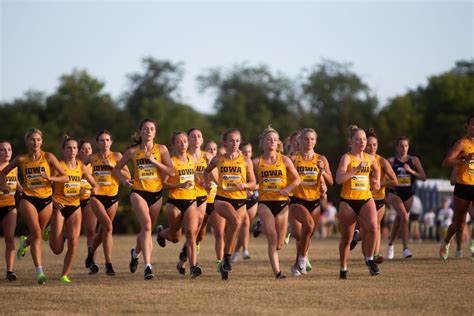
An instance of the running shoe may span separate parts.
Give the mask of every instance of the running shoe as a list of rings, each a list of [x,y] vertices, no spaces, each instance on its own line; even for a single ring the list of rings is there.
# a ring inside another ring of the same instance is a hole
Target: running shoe
[[[36,277],[38,284],[42,284],[41,285],[46,283],[46,277],[44,273],[45,272],[39,272],[41,273],[37,273]]]
[[[197,264],[196,266],[192,266],[190,270],[191,278],[196,278],[202,274],[202,270]]]
[[[95,274],[99,272],[99,266],[97,264],[93,263],[92,264],[89,268],[89,273],[87,274],[91,275]]]
[[[379,274],[380,274],[380,270],[374,260],[369,260],[365,262],[368,268],[369,273],[371,276],[375,276]]]
[[[280,271],[281,272],[279,272],[275,275],[275,279],[279,280],[283,280],[286,279],[286,275],[284,274]]]
[[[50,225],[48,224],[45,229],[43,233],[42,238],[45,241],[49,241],[49,236],[51,229]]]
[[[297,263],[298,270],[299,270],[301,274],[307,274],[306,265],[306,257],[302,256],[298,256]]]
[[[220,268],[222,265],[222,260],[216,260],[217,272],[220,272]]]
[[[237,251],[233,253],[231,259],[233,263],[237,262],[239,258],[239,252]]]
[[[146,280],[150,280],[154,278],[154,275],[152,270],[150,266],[147,266],[144,271],[144,279]]]
[[[164,229],[162,225],[158,225],[157,228],[157,234],[156,238],[157,242],[161,247],[165,247],[166,245],[166,239],[160,236],[160,232]]]
[[[111,276],[115,276],[115,272],[111,263],[106,263],[105,265],[106,275]]]
[[[298,268],[296,263],[294,263],[291,267],[292,276],[294,277],[298,277],[301,276],[301,273]]]
[[[135,249],[133,247],[130,251],[131,261],[130,259],[129,268],[131,273],[135,273],[137,271],[138,265],[138,261],[139,261],[138,257],[136,258],[134,258],[133,254]]]
[[[183,262],[186,262],[187,260],[187,250],[186,245],[183,245],[179,254],[179,260]]]
[[[394,257],[394,246],[392,245],[388,245],[387,252],[387,259],[392,260]]]
[[[310,272],[313,268],[309,259],[307,257],[306,262],[306,271],[309,272]]]
[[[17,276],[14,272],[8,271],[6,273],[6,280],[10,281],[14,281],[17,280]]]
[[[262,226],[261,220],[257,220],[256,226],[254,227],[253,232],[253,237],[256,238],[261,234],[261,224]]]
[[[360,231],[356,229],[357,230],[354,230],[352,241],[350,243],[350,250],[353,250],[357,245],[359,240],[360,232]]]
[[[288,245],[290,241],[291,233],[292,232],[287,231],[284,242],[286,246],[287,245]]]
[[[17,251],[17,260],[22,260],[26,253],[27,247],[28,247],[26,244],[27,237],[25,236],[20,236],[20,240],[19,247]]]
[[[403,251],[403,255],[405,259],[407,259],[412,258],[412,254],[408,248],[405,248]]]
[[[181,262],[178,262],[176,266],[176,268],[179,274],[184,275],[185,275],[186,271],[185,272],[185,268],[186,267],[182,266]]]
[[[242,255],[243,259],[243,260],[247,260],[251,259],[251,258],[250,254],[248,250],[244,250]]]
[[[384,259],[385,258],[381,255],[379,254],[375,254],[377,255],[374,255],[374,261],[378,264],[379,264],[383,263]]]
[[[224,264],[220,265],[219,270],[219,271],[221,275],[221,279],[224,281],[228,280],[228,275],[229,275],[228,271],[224,270],[223,265]]]
[[[227,272],[232,272],[231,258],[229,257],[224,257],[223,263],[221,267],[221,269]]]
[[[71,281],[67,275],[64,275],[60,277],[59,280],[61,283],[65,283],[66,284],[71,283]]]
[[[94,254],[95,253],[91,252],[91,247],[88,247],[87,256],[85,260],[85,267],[90,269],[90,268],[94,263],[93,256],[94,258]]]
[[[346,270],[340,270],[340,273],[339,278],[344,280],[347,279],[347,275],[348,271]]]
[[[463,254],[462,250],[456,250],[455,253],[454,258],[459,259],[463,257]]]

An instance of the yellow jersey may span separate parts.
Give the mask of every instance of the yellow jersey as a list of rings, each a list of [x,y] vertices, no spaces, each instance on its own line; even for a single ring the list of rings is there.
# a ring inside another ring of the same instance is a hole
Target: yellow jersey
[[[17,168],[13,168],[6,176],[5,179],[6,183],[10,188],[10,192],[6,194],[2,191],[0,191],[0,207],[9,206],[14,206],[15,204],[15,200],[14,196],[16,192],[17,182]],[[4,167],[0,167],[0,171],[4,169]]]
[[[364,200],[372,198],[372,194],[370,190],[370,182],[369,180],[371,168],[371,159],[369,154],[363,152],[364,160],[368,165],[362,168],[355,174],[349,179],[342,184],[341,197],[348,200]],[[351,160],[347,168],[348,172],[357,167],[361,162],[361,161],[354,156],[350,151],[348,154]]]
[[[200,180],[202,184],[204,181],[204,170],[206,169],[207,165],[207,161],[206,161],[204,152],[201,152],[201,155],[199,159],[196,163],[196,178]],[[203,186],[199,184],[195,184],[196,196],[198,197],[207,196],[207,192]]]
[[[375,200],[381,200],[385,198],[385,187],[381,185],[379,190],[374,190],[371,186],[371,190],[372,196]],[[382,157],[380,155],[376,154],[375,158],[375,162],[379,168],[380,172],[380,184],[384,178],[385,180],[385,173],[382,168],[381,165],[381,159]],[[372,176],[372,172],[371,170],[371,174]]]
[[[474,159],[471,159],[461,166],[459,168],[458,166],[457,183],[469,185],[474,185]],[[462,156],[466,156],[474,153],[474,145],[468,138],[464,138],[463,141],[465,145],[465,149],[462,152]]]
[[[80,200],[86,200],[90,198],[91,197],[92,187],[90,183],[85,179],[81,179],[81,187]],[[90,165],[85,168],[88,168],[90,173],[92,174],[92,168]]]
[[[192,200],[196,199],[195,180],[194,182],[195,170],[195,165],[193,157],[189,154],[187,154],[187,162],[183,162],[179,160],[176,156],[172,156],[171,159],[172,160],[175,172],[175,176],[170,176],[168,180],[169,183],[177,184],[181,184],[190,181],[192,182],[192,186],[188,188],[176,188],[170,189],[169,194],[169,198],[184,200]]]
[[[245,184],[247,181],[247,169],[244,157],[242,153],[240,153],[236,159],[232,160],[227,159],[225,155],[220,156],[217,166],[218,170],[218,182],[217,195],[225,198],[232,199],[246,199],[247,197],[246,190],[239,190],[236,185],[239,183]]]
[[[117,164],[112,151],[107,158],[111,165],[105,165],[103,160],[99,154],[93,154],[91,160],[92,174],[98,186],[97,196],[98,195],[114,196],[118,194],[119,184],[118,179],[112,175],[113,166]]]
[[[273,164],[269,164],[265,163],[262,155],[259,159],[257,173],[259,188],[259,194],[258,201],[281,201],[288,200],[288,197],[280,193],[280,190],[286,188],[287,184],[287,172],[286,167],[283,161],[281,153],[277,153],[276,162]]]
[[[135,149],[132,158],[134,168],[133,183],[132,188],[135,190],[153,192],[158,192],[162,189],[163,185],[162,183],[161,174],[156,166],[150,162],[150,160],[146,158],[146,152],[140,148],[140,145],[135,147]],[[158,144],[154,144],[150,154],[159,162],[162,162],[162,159]]]
[[[76,162],[76,167],[70,170],[64,161],[60,161],[59,163],[62,169],[64,170],[68,177],[68,182],[64,183],[60,182],[55,182],[54,199],[55,197],[56,201],[64,205],[77,206],[80,204],[80,195],[81,187],[82,171],[81,167],[82,163],[79,161]]]
[[[293,191],[293,195],[297,198],[312,201],[320,199],[320,187],[321,183],[320,178],[320,171],[317,164],[319,156],[316,152],[313,158],[309,161],[305,160],[302,155],[298,153],[295,158],[294,164],[297,171],[300,177],[301,183]]]
[[[37,160],[31,160],[27,154],[21,164],[21,171],[23,175],[24,182],[23,185],[24,193],[25,195],[40,198],[47,198],[52,195],[52,191],[51,182],[43,177],[42,172],[51,177],[51,172],[49,164],[43,151],[40,156]]]

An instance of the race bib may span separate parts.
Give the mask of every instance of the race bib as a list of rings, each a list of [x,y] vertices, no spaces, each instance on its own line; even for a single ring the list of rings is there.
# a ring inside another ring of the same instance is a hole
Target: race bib
[[[81,188],[83,191],[83,195],[85,196],[89,196],[91,195],[91,191],[92,187],[89,182],[85,179],[82,179],[81,182]]]
[[[223,190],[237,190],[237,184],[241,182],[241,176],[239,175],[223,175],[222,178],[222,186]]]
[[[211,182],[210,185],[210,189],[209,196],[213,198],[216,196],[217,190],[217,184],[213,182]]]
[[[282,188],[282,179],[280,178],[264,178],[263,181],[263,192],[279,192]]]
[[[351,177],[351,190],[354,190],[359,191],[368,190],[369,186],[369,179],[367,175],[355,175]]]
[[[152,164],[142,164],[138,166],[138,176],[139,180],[148,180],[157,179],[158,177],[158,172],[156,166]]]
[[[38,173],[34,174],[28,174],[26,177],[26,185],[28,189],[43,188],[48,186],[48,180],[42,177],[42,175]]]
[[[180,184],[182,184],[190,181],[192,182],[192,186],[187,189],[194,189],[194,175],[190,174],[192,175],[181,175],[180,178]]]
[[[470,160],[469,163],[468,168],[468,172],[467,170],[468,175],[474,175],[474,160]]]
[[[403,175],[398,175],[397,178],[398,182],[398,186],[404,187],[408,187],[411,186],[411,175],[407,174],[401,174]]]
[[[318,172],[316,171],[305,171],[301,173],[300,172],[300,177],[302,181],[301,180],[301,185],[306,186],[316,185],[318,181]]]
[[[80,194],[81,184],[80,182],[69,182],[64,184],[64,195],[67,197],[72,197],[77,196]]]
[[[94,171],[93,175],[96,180],[97,184],[101,186],[110,186],[112,181],[112,176],[111,171]]]

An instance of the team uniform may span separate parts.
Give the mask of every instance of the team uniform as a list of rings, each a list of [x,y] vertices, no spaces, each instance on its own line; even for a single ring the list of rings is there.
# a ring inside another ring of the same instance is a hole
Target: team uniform
[[[79,161],[76,162],[76,166],[74,169],[70,169],[64,161],[60,161],[59,163],[61,167],[65,172],[68,177],[68,182],[63,183],[61,182],[55,182],[54,197],[56,201],[64,206],[63,208],[59,210],[65,219],[66,220],[76,211],[79,209],[80,205],[81,180],[83,175],[82,172],[82,163]]]
[[[51,182],[42,176],[43,173],[50,176],[51,172],[49,164],[43,151],[40,156],[37,160],[30,159],[28,155],[25,155],[25,159],[21,162],[21,171],[24,179],[23,188],[24,192],[21,198],[31,203],[36,209],[39,214],[42,210],[52,202],[52,191]]]
[[[97,194],[93,196],[100,202],[101,202],[106,210],[110,208],[114,204],[118,201],[118,196],[119,184],[118,179],[114,176],[112,174],[113,167],[109,165],[105,165],[102,158],[97,154],[93,154],[90,164],[92,168],[92,174],[98,186]],[[117,161],[116,161],[112,152],[110,152],[107,158],[112,165],[116,165]]]
[[[299,152],[295,157],[294,164],[302,182],[291,192],[293,193],[290,199],[290,204],[298,204],[304,206],[311,214],[320,204],[320,186],[321,182],[319,177],[320,171],[317,165],[319,155],[315,152],[313,159],[307,162]]]
[[[461,199],[469,201],[474,201],[474,159],[466,161],[463,165],[458,167],[458,170],[454,192],[454,195]],[[468,156],[474,154],[474,146],[471,141],[466,137],[463,141],[465,145],[465,148],[461,154],[463,156]]]
[[[157,167],[146,157],[146,153],[138,144],[135,149],[131,158],[134,168],[132,191],[144,199],[149,207],[158,201],[159,201],[162,196],[162,191],[163,185],[161,175]],[[162,159],[158,144],[154,144],[150,154],[161,164]]]
[[[177,157],[173,156],[171,157],[174,167],[175,171],[175,175],[169,177],[168,182],[171,184],[182,184],[190,181],[192,182],[192,186],[188,188],[176,188],[170,189],[168,198],[167,203],[174,205],[177,209],[178,208],[182,214],[196,201],[195,178],[195,164],[193,159],[191,155],[187,154],[187,162],[180,161]]]
[[[407,172],[403,166],[407,164],[414,170],[416,170],[411,156],[408,156],[408,160],[405,162],[400,161],[399,159],[395,157],[392,165],[392,169],[396,175],[398,182],[397,186],[390,189],[390,192],[398,196],[404,203],[414,195],[414,186],[416,178],[415,176]]]
[[[217,164],[218,172],[219,176],[218,177],[219,181],[216,194],[215,200],[225,201],[231,204],[235,210],[237,210],[246,204],[247,195],[245,189],[241,190],[237,189],[237,183],[246,183],[247,168],[243,154],[239,153],[239,155],[236,159],[232,160],[227,159],[224,154],[221,156]]]
[[[207,161],[206,161],[204,152],[202,152],[200,158],[197,160],[196,164],[196,168],[195,175],[196,173],[196,178],[200,180],[200,183],[204,183],[204,170],[206,169],[207,165]],[[200,184],[196,183],[195,187],[196,193],[196,197],[197,207],[200,207],[202,204],[207,202],[208,196],[206,189]]]
[[[17,168],[13,168],[6,176],[5,179],[7,184],[10,188],[10,192],[6,194],[0,191],[0,223],[4,219],[7,214],[15,208],[15,200],[14,196],[16,192],[17,182]],[[0,171],[4,169],[1,167]]]
[[[262,156],[259,158],[257,171],[259,190],[258,202],[268,207],[275,217],[288,205],[288,197],[280,193],[280,190],[285,189],[287,185],[287,172],[286,167],[282,159],[281,153],[277,153],[276,163],[270,164],[265,163]]]
[[[341,202],[346,202],[352,209],[357,215],[359,215],[361,208],[372,198],[372,194],[370,190],[370,181],[369,183],[370,172],[372,164],[371,159],[369,154],[363,152],[364,156],[363,160],[368,164],[362,168],[349,179],[342,184],[342,188],[340,196],[341,198]],[[349,172],[356,167],[362,162],[354,156],[350,151],[348,154],[351,160],[347,170]]]
[[[210,181],[210,190],[207,196],[206,205],[206,214],[209,215],[213,212],[215,208],[214,205],[215,197],[216,199],[217,189],[218,185],[213,181]]]
[[[376,207],[377,211],[381,209],[385,204],[385,187],[383,186],[379,186],[381,187],[377,190],[371,187],[372,196],[374,200]],[[379,168],[380,172],[380,175],[381,183],[384,178],[385,180],[385,171],[383,170],[381,166],[381,162],[380,162],[382,158],[380,155],[376,154],[375,157],[375,162]]]
[[[92,191],[92,187],[90,183],[85,179],[81,179],[81,186],[80,199],[80,203],[81,209],[87,206],[90,202],[91,195]],[[90,165],[85,168],[88,168],[91,175],[93,173],[92,168]]]

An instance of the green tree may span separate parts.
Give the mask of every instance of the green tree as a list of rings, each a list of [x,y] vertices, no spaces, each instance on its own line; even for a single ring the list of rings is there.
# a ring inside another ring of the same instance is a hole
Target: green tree
[[[221,132],[226,128],[233,127],[240,129],[245,140],[252,142],[255,146],[258,142],[258,136],[265,127],[270,124],[280,132],[282,138],[294,130],[299,128],[299,120],[302,113],[298,111],[299,101],[292,81],[281,74],[274,74],[265,66],[252,67],[245,65],[237,65],[228,72],[218,69],[212,69],[198,77],[199,87],[202,92],[210,90],[216,94],[215,105],[216,113],[212,120]]]

